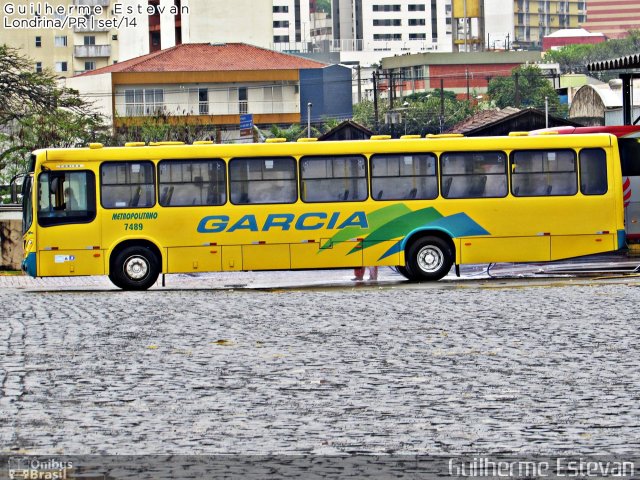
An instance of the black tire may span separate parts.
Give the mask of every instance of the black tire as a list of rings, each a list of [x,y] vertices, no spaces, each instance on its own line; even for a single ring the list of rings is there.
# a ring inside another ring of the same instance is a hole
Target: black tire
[[[115,255],[111,264],[111,270],[109,276],[110,280],[118,287],[124,290],[145,290],[151,287],[156,281],[160,272],[159,260],[156,254],[148,248],[137,246],[131,246],[124,249]]]
[[[399,273],[403,276],[408,279],[411,279],[411,275],[407,267],[405,266],[400,266],[400,265],[395,267],[398,273]]]
[[[419,239],[412,243],[408,248],[406,252],[406,268],[409,275],[409,279],[413,281],[436,281],[447,275],[450,270],[454,260],[454,255],[453,250],[449,243],[441,238],[433,236],[427,236]]]

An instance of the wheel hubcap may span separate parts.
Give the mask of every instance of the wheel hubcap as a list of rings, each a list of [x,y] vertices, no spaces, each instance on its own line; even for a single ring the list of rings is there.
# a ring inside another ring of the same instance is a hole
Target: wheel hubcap
[[[425,272],[432,273],[438,271],[444,265],[444,254],[437,246],[429,245],[422,248],[417,255],[417,263],[421,270]]]
[[[149,271],[149,265],[143,257],[138,256],[134,256],[127,259],[124,265],[124,269],[126,274],[130,279],[135,280],[140,280],[146,277]]]

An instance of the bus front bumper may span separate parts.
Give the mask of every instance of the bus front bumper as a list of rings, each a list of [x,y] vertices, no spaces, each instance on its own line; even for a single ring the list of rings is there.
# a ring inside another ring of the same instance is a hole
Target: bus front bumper
[[[22,270],[27,274],[35,278],[37,273],[36,268],[36,256],[35,252],[31,252],[22,260]]]

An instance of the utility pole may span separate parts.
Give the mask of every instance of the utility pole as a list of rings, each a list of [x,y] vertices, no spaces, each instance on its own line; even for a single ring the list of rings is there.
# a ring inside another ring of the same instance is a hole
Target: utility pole
[[[357,85],[358,99],[358,103],[362,103],[362,99],[361,78],[361,66],[359,62],[358,61],[357,68]]]
[[[549,109],[548,98],[549,97],[545,96],[545,128],[548,128],[549,126]]]
[[[466,81],[466,89],[467,101],[471,100],[470,99],[470,91],[469,78],[469,74],[468,67],[465,71]]]
[[[373,73],[373,83],[374,105],[374,115],[376,134],[377,132],[379,127],[379,123],[378,100],[378,90],[377,77],[377,73],[375,70]]]
[[[440,123],[440,133],[443,133],[444,125],[445,101],[444,103],[444,79],[441,78],[440,81],[440,119],[439,117]]]

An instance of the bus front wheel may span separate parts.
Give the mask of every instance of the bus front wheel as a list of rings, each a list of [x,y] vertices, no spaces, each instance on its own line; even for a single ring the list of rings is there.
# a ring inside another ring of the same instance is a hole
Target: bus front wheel
[[[130,246],[117,253],[112,264],[112,268],[109,276],[111,281],[117,286],[125,290],[145,290],[151,287],[156,281],[160,272],[159,262],[155,254],[148,248],[137,246]]]
[[[407,260],[406,269],[410,279],[414,281],[425,281],[423,280],[435,281],[440,279],[447,275],[450,270],[454,260],[454,255],[451,247],[444,239],[434,236],[428,236],[419,239],[412,243],[408,249],[406,255]]]

